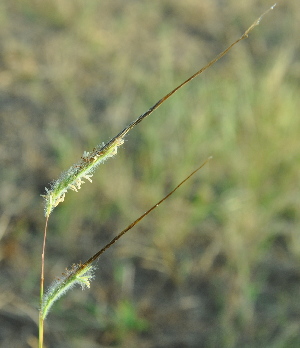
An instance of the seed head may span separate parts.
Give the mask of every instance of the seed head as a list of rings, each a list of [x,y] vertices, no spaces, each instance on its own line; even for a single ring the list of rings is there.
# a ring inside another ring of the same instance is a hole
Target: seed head
[[[103,144],[96,147],[90,152],[85,151],[78,162],[71,166],[67,171],[63,172],[59,178],[51,184],[51,189],[45,188],[46,194],[41,196],[45,198],[45,217],[49,216],[54,208],[60,203],[64,201],[65,195],[69,189],[70,189],[76,192],[80,189],[82,184],[86,182],[83,179],[93,182],[91,178],[96,168],[107,159],[117,154],[117,148],[124,143],[123,137],[117,137],[112,141],[105,145]]]

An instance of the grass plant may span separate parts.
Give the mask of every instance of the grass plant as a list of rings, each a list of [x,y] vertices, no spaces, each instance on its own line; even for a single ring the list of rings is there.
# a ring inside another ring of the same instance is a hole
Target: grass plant
[[[68,189],[78,192],[85,180],[92,182],[91,178],[96,168],[107,159],[117,154],[117,148],[123,144],[125,135],[154,111],[176,92],[215,63],[226,54],[238,43],[248,37],[253,28],[257,26],[265,15],[276,6],[274,4],[270,9],[265,12],[245,31],[243,35],[206,65],[162,98],[153,106],[120,132],[106,144],[95,146],[91,152],[84,152],[80,160],[73,165],[56,180],[51,185],[50,189],[46,189],[46,194],[43,196],[45,200],[45,217],[46,217],[42,250],[40,293],[39,336],[39,348],[43,348],[44,336],[44,321],[53,303],[75,285],[80,284],[83,289],[90,286],[90,282],[94,276],[94,269],[93,264],[98,258],[101,255],[133,227],[171,195],[184,183],[207,163],[207,161],[194,171],[179,184],[168,194],[143,214],[115,237],[104,247],[97,252],[84,263],[74,264],[71,268],[66,270],[61,277],[56,279],[44,295],[44,276],[45,258],[46,240],[48,225],[48,221],[53,209],[63,202]]]
[[[300,238],[299,143],[300,126],[299,61],[300,3],[293,0],[277,2],[276,10],[264,18],[263,23],[209,70],[183,88],[125,137],[117,155],[105,162],[87,183],[77,193],[69,189],[64,199],[50,215],[45,268],[45,290],[68,265],[83,263],[94,253],[179,183],[191,169],[210,155],[214,158],[209,167],[190,180],[165,204],[156,209],[101,256],[97,263],[96,277],[88,291],[74,290],[55,303],[45,321],[45,347],[65,348],[124,347],[190,347],[258,348],[299,347]],[[251,21],[273,3],[264,1],[132,0],[97,1],[51,0],[2,0],[0,4],[0,159],[0,347],[33,348],[38,347],[38,326],[40,254],[45,221],[43,199],[44,187],[79,160],[84,150],[91,151],[98,144],[105,143],[156,101],[241,35]]]

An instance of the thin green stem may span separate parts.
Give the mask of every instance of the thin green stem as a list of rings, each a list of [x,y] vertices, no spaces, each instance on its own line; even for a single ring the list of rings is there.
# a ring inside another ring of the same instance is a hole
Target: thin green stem
[[[40,302],[39,321],[39,348],[43,348],[44,325],[44,321],[41,309],[42,301],[43,301],[44,289],[44,275],[45,255],[46,242],[47,230],[49,216],[46,216],[45,226],[44,231],[43,245],[42,249],[41,264],[41,269],[40,288]]]

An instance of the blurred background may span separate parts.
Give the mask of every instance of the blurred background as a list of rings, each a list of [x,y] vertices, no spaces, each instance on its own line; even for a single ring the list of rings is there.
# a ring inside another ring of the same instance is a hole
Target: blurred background
[[[300,71],[300,5],[298,1],[286,0],[281,2],[244,41],[238,44],[225,58],[177,93],[154,113],[129,133],[117,156],[100,166],[93,178],[93,184],[86,183],[78,193],[70,191],[50,216],[46,255],[46,287],[68,267],[88,258],[136,218],[153,205],[209,156],[214,156],[212,161],[162,205],[100,257],[90,290],[74,289],[55,304],[45,324],[45,347],[139,347],[143,348],[210,347],[300,347],[300,197],[299,186],[300,144],[299,93]],[[54,179],[96,145],[109,140],[167,93],[203,66],[234,41],[274,2],[264,0],[226,1],[214,0],[90,1],[74,0],[2,0],[0,4],[0,233],[0,347],[37,347],[40,263],[44,223],[43,200],[40,196]]]

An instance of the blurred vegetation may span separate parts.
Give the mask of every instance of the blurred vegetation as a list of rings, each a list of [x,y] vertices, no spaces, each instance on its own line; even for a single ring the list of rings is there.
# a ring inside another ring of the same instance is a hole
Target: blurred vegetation
[[[151,206],[210,155],[214,158],[201,172],[101,257],[90,291],[74,290],[56,304],[46,322],[46,347],[242,347],[300,347],[300,206],[299,183],[300,145],[299,92],[300,70],[299,58],[300,6],[298,1],[287,0],[279,4],[252,33],[220,62],[176,94],[158,110],[130,133],[117,156],[101,166],[90,183],[85,184],[79,193],[69,193],[64,202],[51,214],[46,255],[46,285],[74,262],[84,261],[132,221]],[[261,0],[237,1],[155,0],[151,1],[3,0],[0,4],[0,141],[1,177],[0,214],[1,262],[0,289],[0,338],[4,347],[36,347],[40,262],[44,220],[41,194],[49,183],[95,145],[108,140],[178,84],[188,77],[240,36],[249,25],[272,4]]]

